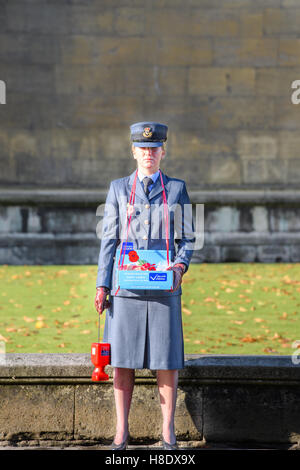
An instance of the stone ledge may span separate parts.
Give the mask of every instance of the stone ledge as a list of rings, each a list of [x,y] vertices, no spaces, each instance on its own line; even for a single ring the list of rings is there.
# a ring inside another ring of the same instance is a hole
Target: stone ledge
[[[196,355],[185,355],[185,368],[179,371],[179,379],[175,418],[175,428],[178,441],[184,445],[194,441],[200,442],[271,443],[300,443],[300,407],[299,403],[300,365],[293,363],[292,356],[282,356]],[[96,383],[90,381],[93,368],[89,354],[21,354],[9,353],[0,357],[0,440],[4,444],[26,442],[34,444],[45,442],[57,442],[105,445],[113,438],[115,430],[115,409],[112,372],[113,368],[107,365],[106,369],[110,377],[109,381]],[[155,370],[137,369],[129,422],[132,442],[140,445],[153,444],[159,440],[162,420]]]
[[[191,354],[185,356],[185,368],[179,371],[179,379],[190,379],[202,382],[206,379],[213,379],[238,380],[242,379],[261,380],[291,380],[296,381],[300,380],[300,365],[292,363],[292,356],[270,355],[203,355]],[[1,359],[0,368],[0,383],[7,378],[17,382],[20,378],[28,381],[41,378],[52,381],[56,379],[70,380],[75,379],[86,379],[89,383],[93,369],[89,353],[55,353],[51,354],[29,353],[8,353]],[[147,369],[135,369],[135,379],[145,380],[156,379],[155,371]],[[106,366],[107,374],[112,379],[113,366]]]
[[[107,194],[108,190],[86,189],[30,189],[8,188],[0,190],[0,204],[5,205],[16,205],[20,204],[27,205],[67,205],[94,206],[104,202]],[[189,195],[192,203],[196,203],[219,204],[223,205],[228,204],[245,204],[254,203],[259,205],[278,204],[300,204],[300,191],[296,189],[295,190],[257,189],[248,189],[240,190],[236,189],[220,190],[190,190]]]
[[[256,231],[246,232],[205,232],[204,236],[205,242],[205,246],[218,244],[219,245],[242,245],[246,244],[257,245],[270,245],[273,243],[278,245],[295,243],[300,245],[300,232],[260,232]],[[33,233],[15,232],[13,233],[0,233],[0,246],[10,246],[23,245],[37,242],[47,244],[50,242],[60,243],[79,242],[85,241],[86,242],[98,243],[102,240],[98,238],[96,233]]]

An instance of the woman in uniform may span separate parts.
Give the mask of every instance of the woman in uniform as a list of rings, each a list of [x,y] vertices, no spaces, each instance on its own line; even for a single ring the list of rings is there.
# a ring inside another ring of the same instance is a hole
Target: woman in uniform
[[[95,307],[100,315],[107,308],[103,340],[111,344],[111,364],[114,368],[113,381],[117,420],[116,433],[110,449],[119,450],[127,448],[129,435],[128,420],[136,369],[146,368],[157,371],[157,381],[163,418],[162,435],[163,449],[177,449],[174,425],[178,380],[178,369],[184,368],[184,350],[181,311],[181,285],[183,274],[187,271],[192,255],[195,238],[190,201],[184,180],[169,177],[160,170],[161,160],[165,158],[164,143],[167,139],[168,126],[155,122],[139,122],[130,126],[133,158],[137,161],[137,169],[129,176],[111,182],[105,206],[96,288]],[[116,255],[117,248],[130,246],[132,250],[166,250],[165,226],[158,214],[163,214],[164,201],[167,205],[169,214],[168,235],[171,258],[170,268],[173,272],[173,290],[144,290],[119,288],[116,273],[117,264]],[[135,192],[134,205],[129,205],[130,197],[134,186]],[[131,234],[125,222],[131,213]]]

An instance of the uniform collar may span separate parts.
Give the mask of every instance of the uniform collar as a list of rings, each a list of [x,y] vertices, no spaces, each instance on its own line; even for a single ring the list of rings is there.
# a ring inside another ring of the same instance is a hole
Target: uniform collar
[[[148,201],[158,194],[163,190],[160,177],[159,174],[159,170],[157,171],[159,178],[158,176],[156,183],[152,188],[148,196],[148,198],[146,195],[139,177],[137,178],[136,185],[136,195],[143,200],[147,202]],[[129,176],[128,186],[129,185],[130,192],[135,178],[136,170]],[[167,188],[166,186],[168,182],[168,177],[161,171],[163,182],[167,193]]]
[[[144,175],[142,171],[140,170],[138,170],[138,177],[141,182],[143,181],[143,180],[146,176],[151,178],[153,181],[154,184],[159,176],[159,170],[156,172],[150,175]]]

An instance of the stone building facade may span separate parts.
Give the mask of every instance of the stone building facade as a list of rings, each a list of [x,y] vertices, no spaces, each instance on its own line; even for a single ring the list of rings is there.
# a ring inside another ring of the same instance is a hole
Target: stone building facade
[[[129,125],[140,120],[157,120],[169,125],[168,153],[161,169],[169,175],[185,179],[193,203],[205,204],[205,237],[203,249],[195,253],[193,260],[204,262],[236,261],[289,262],[300,261],[300,136],[300,105],[292,103],[292,83],[300,77],[300,6],[297,0],[151,0],[140,0],[0,0],[0,79],[6,83],[6,105],[0,105],[0,262],[12,264],[35,263],[93,263],[97,261],[99,240],[96,235],[96,208],[104,201],[110,180],[127,175],[134,170],[134,161],[130,154]]]

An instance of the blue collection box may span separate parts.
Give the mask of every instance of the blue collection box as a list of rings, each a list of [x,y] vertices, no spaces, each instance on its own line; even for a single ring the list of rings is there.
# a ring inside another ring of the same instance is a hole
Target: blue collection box
[[[122,251],[120,266],[122,265],[123,256],[124,256],[123,269],[118,269],[118,263],[120,255],[120,249],[117,250],[116,255],[116,260],[118,284],[120,288],[127,289],[167,290],[171,290],[173,283],[173,271],[171,270],[167,271],[168,266],[167,261],[167,250],[139,250],[133,249],[133,243],[128,242],[126,247],[126,251]],[[169,260],[171,260],[171,253],[169,250]]]

